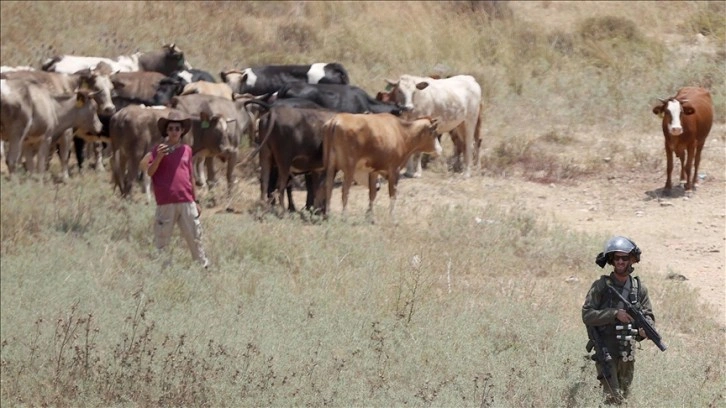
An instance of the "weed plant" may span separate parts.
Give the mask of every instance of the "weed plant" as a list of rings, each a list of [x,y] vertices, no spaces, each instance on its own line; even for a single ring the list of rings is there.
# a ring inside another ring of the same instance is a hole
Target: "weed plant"
[[[610,232],[578,234],[525,209],[514,196],[505,208],[495,203],[478,206],[401,206],[400,224],[370,225],[334,217],[320,224],[248,213],[205,217],[205,242],[215,267],[207,272],[194,265],[181,238],[173,240],[171,267],[164,269],[151,240],[153,206],[112,196],[107,174],[87,174],[60,185],[26,179],[0,183],[0,406],[87,406],[393,406],[566,407],[597,406],[602,401],[593,363],[587,359],[580,310],[588,285],[602,273],[592,261]],[[565,182],[608,169],[603,146],[627,152],[620,160],[646,171],[663,170],[658,125],[650,110],[653,98],[672,95],[682,85],[709,86],[715,101],[717,122],[726,117],[724,98],[724,17],[715,3],[606,3],[607,10],[552,29],[533,25],[517,13],[517,4],[476,2],[391,3],[367,2],[4,2],[0,3],[3,65],[36,65],[56,54],[117,56],[176,42],[193,66],[212,72],[266,63],[341,62],[349,69],[353,83],[373,94],[401,74],[473,74],[483,87],[484,141],[481,173],[496,176],[518,173],[538,182]],[[645,260],[638,269],[653,295],[659,330],[670,347],[664,354],[647,341],[642,344],[630,405],[722,407],[725,396],[723,330],[694,304],[696,294],[678,282],[648,278],[654,274]],[[660,33],[690,36],[700,33],[722,45],[715,54],[691,53],[687,61],[675,57]],[[631,134],[654,133],[653,143],[630,143]],[[242,202],[252,208],[256,192],[249,192]],[[681,24],[670,25],[673,12],[678,12]],[[577,154],[557,154],[562,147]],[[544,2],[549,8],[568,3]]]

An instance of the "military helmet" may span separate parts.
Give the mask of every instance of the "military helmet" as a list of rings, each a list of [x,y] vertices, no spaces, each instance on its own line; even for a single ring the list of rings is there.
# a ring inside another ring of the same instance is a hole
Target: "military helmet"
[[[634,263],[638,263],[640,260],[641,251],[633,241],[626,237],[622,236],[615,236],[606,241],[603,251],[596,258],[596,263],[602,268],[606,264],[611,262],[611,254],[615,252],[622,252],[630,254],[634,257]]]

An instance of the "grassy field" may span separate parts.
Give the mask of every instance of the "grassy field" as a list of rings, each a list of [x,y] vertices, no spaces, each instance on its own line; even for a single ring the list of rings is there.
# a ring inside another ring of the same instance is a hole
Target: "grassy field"
[[[405,210],[398,225],[373,225],[335,218],[323,223],[306,223],[295,217],[278,218],[255,210],[256,190],[245,189],[243,212],[204,216],[205,242],[215,267],[207,272],[194,265],[182,240],[175,237],[172,266],[164,270],[152,247],[152,206],[112,194],[108,174],[75,175],[67,184],[41,183],[25,177],[0,184],[0,406],[220,406],[362,406],[595,407],[601,400],[593,363],[585,358],[586,333],[579,317],[584,295],[561,280],[562,267],[585,280],[595,279],[593,260],[609,233],[577,234],[513,202],[507,212],[495,203],[443,205],[425,209],[426,218],[416,219],[416,209]],[[1,65],[35,65],[55,54],[117,56],[176,42],[193,66],[213,72],[265,63],[340,62],[349,69],[353,83],[373,94],[400,74],[473,74],[482,86],[485,106],[482,175],[565,182],[603,171],[602,149],[620,149],[628,153],[618,159],[637,169],[664,165],[660,150],[657,158],[623,134],[654,132],[653,100],[674,94],[681,85],[702,85],[712,90],[718,123],[726,119],[726,6],[713,2],[526,2],[522,3],[426,2],[422,3],[246,2],[1,2]],[[676,281],[648,280],[659,326],[670,349],[664,354],[648,342],[640,352],[630,405],[652,407],[714,407],[726,404],[724,332],[692,305],[694,293]],[[440,162],[429,170],[441,178],[448,173]],[[243,181],[255,180],[251,167],[239,173]],[[213,193],[205,199],[207,208],[220,205]],[[708,45],[693,49],[700,32]]]

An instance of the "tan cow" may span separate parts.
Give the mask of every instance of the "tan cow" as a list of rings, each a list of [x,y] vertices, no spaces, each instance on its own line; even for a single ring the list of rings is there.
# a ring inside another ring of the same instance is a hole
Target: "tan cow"
[[[97,114],[97,105],[89,91],[80,90],[73,94],[55,95],[42,85],[21,79],[1,79],[0,84],[0,128],[2,128],[2,139],[9,142],[6,160],[10,178],[20,157],[23,144],[38,144],[38,162],[33,166],[32,156],[27,164],[29,169],[42,175],[45,171],[50,147],[54,142],[53,137],[58,134],[60,129],[76,128],[99,132],[102,126]]]
[[[39,71],[20,71],[4,73],[1,77],[11,79],[20,79],[41,85],[49,90],[53,94],[70,94],[79,89],[87,89],[92,92],[97,103],[99,116],[110,116],[117,110],[112,99],[112,91],[114,87],[110,77],[110,68],[102,64],[97,69],[92,71],[87,69],[75,74],[69,74]],[[57,145],[59,149],[63,180],[69,177],[68,157],[73,140],[73,129],[58,129],[53,138],[52,149]],[[31,150],[25,151],[26,156],[34,157],[34,151],[39,145],[31,146],[27,143],[25,145]],[[78,132],[77,136],[81,136],[83,132]]]
[[[201,112],[207,112],[210,117],[218,115],[226,120],[227,136],[218,139],[208,138],[197,140],[198,128],[193,125],[188,135],[192,140],[194,155],[197,184],[202,186],[206,183],[213,184],[216,180],[216,173],[214,167],[214,158],[217,157],[226,162],[228,194],[235,183],[233,173],[237,160],[237,151],[245,135],[252,138],[253,125],[252,120],[244,105],[244,100],[238,100],[232,101],[215,96],[202,94],[191,94],[173,97],[170,103],[171,107],[185,112],[194,119],[199,116]],[[209,179],[208,181],[200,164],[204,161]],[[234,151],[233,155],[230,146]]]
[[[220,97],[229,100],[234,100],[232,89],[225,83],[215,83],[204,81],[197,81],[185,85],[181,95],[198,94],[202,94]]]
[[[368,215],[373,222],[373,204],[377,191],[376,184],[378,174],[387,178],[390,201],[389,214],[394,218],[396,191],[400,171],[412,154],[420,152],[441,154],[442,149],[438,139],[437,122],[427,118],[410,121],[403,120],[391,114],[354,114],[340,113],[323,125],[323,137],[324,165],[326,170],[325,193],[325,212],[330,214],[330,202],[334,179],[338,169],[344,172],[342,191],[343,215],[347,205],[349,190],[354,180],[356,172],[363,172],[368,174],[369,200]]]

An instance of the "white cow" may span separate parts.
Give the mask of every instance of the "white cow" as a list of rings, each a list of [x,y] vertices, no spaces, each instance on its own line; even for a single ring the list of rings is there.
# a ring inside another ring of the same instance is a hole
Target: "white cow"
[[[174,71],[193,68],[185,61],[184,54],[174,43],[164,45],[161,50],[146,52],[139,52],[126,56],[119,56],[115,59],[100,57],[93,57],[69,55],[56,56],[46,61],[41,67],[45,71],[67,73],[72,74],[84,69],[95,69],[102,61],[110,66],[112,72],[126,72],[149,71],[159,72],[168,76]]]
[[[430,117],[438,121],[438,132],[443,133],[449,132],[455,141],[463,139],[462,149],[465,159],[464,176],[468,178],[471,174],[472,161],[478,167],[479,161],[481,98],[481,87],[473,77],[468,75],[459,75],[444,79],[438,79],[408,75],[402,75],[397,81],[385,80],[392,88],[389,94],[393,101],[404,109],[403,116],[412,119],[423,117]],[[407,176],[420,177],[422,172],[421,165],[421,154],[415,154],[409,162],[406,171]]]
[[[9,73],[7,72],[27,71],[35,71],[35,68],[34,68],[30,66],[0,66],[0,74]]]

